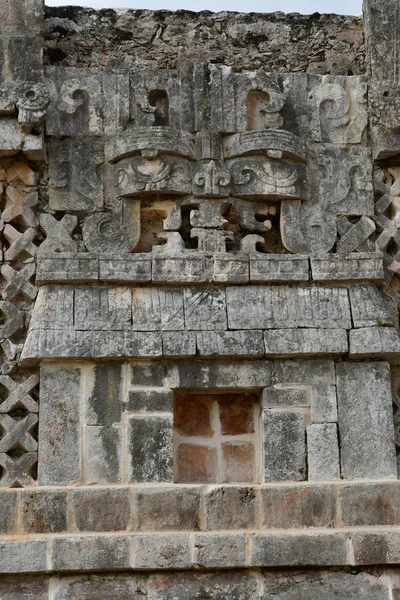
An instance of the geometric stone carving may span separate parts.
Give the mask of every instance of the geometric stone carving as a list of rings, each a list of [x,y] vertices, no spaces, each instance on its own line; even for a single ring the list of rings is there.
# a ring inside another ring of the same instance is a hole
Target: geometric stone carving
[[[124,200],[122,206],[119,211],[112,213],[98,213],[88,216],[83,225],[82,232],[85,245],[88,251],[99,252],[118,255],[118,254],[131,252],[139,241],[140,231],[140,203],[136,200]]]
[[[50,100],[48,89],[43,83],[25,82],[18,86],[15,95],[15,102],[18,109],[18,121],[21,125],[24,131],[29,132],[43,120],[46,114],[46,110]]]
[[[24,313],[16,308],[11,302],[5,301],[0,301],[0,313],[3,318],[2,324],[0,326],[0,339],[11,338],[15,334],[19,332],[24,326]]]
[[[49,214],[42,214],[40,217],[40,225],[45,230],[46,238],[42,243],[40,247],[40,252],[46,251],[51,252],[75,252],[77,247],[76,242],[71,239],[71,236],[78,223],[78,219],[77,216],[65,214],[60,221],[59,221]]]
[[[0,403],[0,414],[14,410],[16,408],[21,407],[33,413],[38,413],[38,404],[30,395],[32,391],[39,383],[39,374],[32,374],[29,378],[22,382],[17,382],[13,380],[8,376],[0,376],[0,386],[3,386],[7,390],[8,394],[5,400]]]
[[[6,204],[2,215],[2,219],[5,223],[12,222],[18,222],[22,224],[26,227],[36,227],[37,223],[37,218],[33,209],[35,208],[38,202],[38,196],[36,190],[28,191],[22,190],[9,185],[6,190]]]
[[[35,480],[29,471],[35,464],[37,461],[37,452],[27,452],[19,457],[14,458],[4,453],[0,453],[0,466],[3,470],[3,474],[0,480],[0,487],[26,487],[35,484]]]
[[[1,294],[4,300],[11,300],[20,294],[24,296],[29,300],[33,300],[36,296],[37,292],[36,288],[29,282],[35,273],[35,263],[29,263],[19,271],[14,270],[10,265],[4,264],[1,268],[1,275],[5,278],[7,282]]]
[[[8,261],[13,261],[24,255],[28,255],[29,257],[33,257],[36,255],[37,247],[32,242],[37,234],[37,230],[31,227],[23,233],[21,233],[15,229],[11,224],[7,224],[4,229],[4,236],[10,246],[4,253],[4,259]]]
[[[0,440],[0,453],[7,452],[16,448],[21,448],[27,452],[37,451],[37,442],[30,433],[30,430],[35,426],[38,421],[38,416],[30,412],[26,417],[21,420],[17,420],[6,414],[0,414],[0,426],[2,429],[2,436]]]

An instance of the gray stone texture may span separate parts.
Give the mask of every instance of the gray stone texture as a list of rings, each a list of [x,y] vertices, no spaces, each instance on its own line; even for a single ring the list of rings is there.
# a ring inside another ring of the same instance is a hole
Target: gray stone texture
[[[271,481],[300,481],[305,480],[307,476],[306,467],[306,454],[305,421],[303,412],[285,411],[281,411],[270,409],[264,409],[263,414],[263,438],[264,460],[264,479],[266,482]]]
[[[51,569],[55,571],[96,571],[121,570],[130,568],[132,563],[132,541],[130,537],[124,537],[116,535],[110,535],[108,536],[68,537],[54,539],[52,543],[51,564]]]
[[[306,598],[310,600],[318,600],[322,597],[326,600],[335,600],[342,597],[348,600],[388,600],[389,594],[386,582],[368,573],[350,573],[327,571],[293,571],[287,572],[283,571],[279,573],[273,572],[263,572],[263,578],[264,592],[263,596],[265,600],[296,600]]]
[[[94,489],[90,490],[74,490],[72,493],[72,510],[75,526],[78,531],[85,532],[91,532],[96,531],[101,532],[122,531],[129,528],[131,517],[130,497],[127,489],[106,489],[98,490]]]
[[[147,535],[138,535],[135,539],[135,549],[134,564],[135,568],[144,569],[152,569],[189,568],[191,565],[191,557],[189,535],[169,535],[159,535],[155,536]]]
[[[319,486],[308,485],[304,486],[266,487],[261,490],[261,503],[262,527],[268,529],[274,528],[283,529],[318,527],[332,527],[337,517],[335,491],[333,485]]]
[[[205,520],[205,528],[208,530],[217,530],[250,529],[254,528],[256,524],[256,492],[254,488],[228,486],[226,487],[217,487],[206,492],[204,500]]]
[[[346,485],[340,486],[339,491],[339,499],[341,507],[341,518],[343,526],[356,527],[385,525],[399,525],[400,521],[400,482],[392,482],[394,483],[368,484],[364,484],[356,486]]]
[[[130,390],[128,398],[127,407],[126,407],[128,411],[133,413],[160,412],[172,412],[173,408],[173,394],[171,390],[163,389],[144,389],[142,390]]]
[[[56,533],[67,532],[67,491],[39,490],[31,490],[33,491],[21,493],[20,502],[20,533],[25,534]]]
[[[0,541],[0,555],[1,573],[27,573],[42,572],[47,570],[47,544],[45,540],[38,540],[32,539],[30,540],[18,540],[13,541],[9,540]]]
[[[389,366],[385,363],[366,363],[350,364],[342,363],[337,365],[338,421],[340,439],[341,469],[343,478],[347,479],[384,478],[397,477],[395,456],[391,390]]]
[[[38,480],[40,485],[67,485],[79,479],[81,472],[81,458],[80,454],[81,434],[80,409],[81,401],[81,370],[77,368],[58,365],[47,365],[41,367],[41,374],[39,444]]]
[[[245,535],[213,535],[201,534],[195,536],[194,549],[194,564],[201,568],[247,567],[247,541]]]
[[[93,575],[83,575],[76,577],[58,577],[54,582],[54,600],[122,600],[143,600],[147,584],[146,577],[139,574],[131,575],[108,575],[104,574],[99,577],[93,577]]]
[[[49,581],[48,577],[34,576],[31,575],[27,577],[16,577],[14,574],[9,576],[0,576],[0,597],[4,600],[48,600],[49,592],[48,593]]]
[[[211,581],[209,573],[182,572],[178,580],[175,574],[152,574],[149,579],[149,600],[185,600],[189,597],[193,600],[201,600],[205,597],[211,600],[224,600],[228,597],[234,600],[258,600],[259,596],[259,589],[257,579],[254,573],[238,570],[233,572],[229,571],[217,571],[213,572]]]
[[[109,427],[115,423],[120,422],[123,408],[121,365],[95,365],[93,376],[94,379],[90,393],[87,399],[86,420],[87,425],[105,426]],[[88,377],[87,371],[85,376]]]
[[[0,515],[0,535],[8,534],[16,533],[17,521],[17,494],[12,491],[0,491],[0,504],[2,508]]]
[[[137,525],[137,529],[143,531],[151,531],[198,530],[200,526],[200,505],[201,501],[200,490],[195,488],[179,488],[149,489],[138,490],[135,494],[135,509]]]
[[[279,534],[253,535],[251,539],[251,565],[255,567],[260,566],[268,567],[289,566],[329,566],[342,565],[347,562],[347,535],[339,533],[333,534],[308,534],[289,534]]]
[[[122,433],[121,428],[105,426],[85,426],[85,457],[86,455],[85,483],[90,484],[117,484],[122,482]]]
[[[322,423],[320,424],[313,424],[307,427],[307,449],[308,477],[309,481],[327,481],[340,479],[340,467],[339,448],[337,423]]]
[[[178,364],[168,369],[168,379],[170,387],[175,388],[179,387],[184,388],[211,388],[215,387],[220,388],[263,388],[271,384],[271,363],[264,361],[241,361],[234,365],[229,362],[220,362],[216,363],[188,363]]]
[[[329,288],[321,286],[309,287],[300,287],[276,286],[260,287],[248,286],[226,288],[227,300],[228,322],[229,328],[236,329],[272,329],[309,327],[314,328],[319,327],[325,329],[351,329],[350,309],[346,288]]]
[[[128,478],[131,483],[144,483],[171,482],[173,475],[173,423],[172,416],[130,417],[128,427]]]

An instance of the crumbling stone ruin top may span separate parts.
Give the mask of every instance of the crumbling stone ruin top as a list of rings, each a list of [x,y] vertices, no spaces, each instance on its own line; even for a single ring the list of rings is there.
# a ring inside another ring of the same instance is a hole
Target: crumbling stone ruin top
[[[323,75],[360,75],[365,73],[365,48],[363,38],[362,17],[316,14],[310,15],[275,13],[196,12],[184,11],[115,10],[109,9],[97,10],[69,7],[46,7],[44,26],[44,62],[49,65],[87,67],[114,67],[133,64],[139,67],[168,68],[176,69],[181,63],[201,58],[205,61],[231,66],[235,71],[262,69],[273,72],[305,72]]]
[[[335,600],[400,600],[400,342],[399,319],[400,261],[400,58],[399,54],[400,14],[398,0],[365,0],[363,25],[357,17],[130,11],[44,8],[42,0],[0,0],[0,259],[0,598],[6,600]]]

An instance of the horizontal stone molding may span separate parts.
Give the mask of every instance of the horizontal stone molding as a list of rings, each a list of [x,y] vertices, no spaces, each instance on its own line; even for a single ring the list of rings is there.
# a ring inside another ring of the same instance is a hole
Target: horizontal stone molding
[[[89,486],[41,486],[22,490],[12,489],[0,491],[2,511],[0,518],[0,540],[35,538],[71,535],[84,536],[91,534],[161,534],[165,535],[201,533],[205,535],[254,534],[264,532],[309,533],[327,530],[381,533],[383,529],[397,533],[400,527],[400,480],[353,482],[349,481],[291,482],[258,485],[148,484],[106,487],[97,485]]]
[[[119,572],[133,569],[138,571],[252,567],[288,567],[300,565],[318,567],[350,566],[400,563],[400,529],[383,531],[338,531],[320,530],[316,532],[283,532],[255,533],[248,535],[233,533],[204,534],[170,533],[132,534],[99,534],[68,536],[55,535],[32,539],[10,539],[0,538],[0,574],[7,574],[97,571]]]
[[[300,255],[251,253],[237,252],[208,255],[198,251],[188,251],[182,254],[166,255],[147,253],[137,253],[117,255],[98,254],[91,252],[54,252],[38,251],[36,285],[60,282],[77,283],[105,282],[114,283],[137,283],[176,284],[195,283],[244,284],[251,282],[258,283],[324,281],[383,281],[383,256],[378,253],[353,253],[345,256],[332,254],[317,258]]]

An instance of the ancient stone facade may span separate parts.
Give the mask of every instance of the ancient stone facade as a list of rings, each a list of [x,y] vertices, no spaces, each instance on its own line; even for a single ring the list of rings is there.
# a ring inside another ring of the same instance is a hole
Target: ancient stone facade
[[[0,298],[0,598],[6,600],[233,600],[400,599],[400,338],[399,331],[400,233],[399,35],[400,17],[397,0],[366,0],[364,14],[365,51],[361,19],[331,16],[202,14],[71,9],[44,9],[42,0],[0,0],[2,26],[0,110],[1,277]]]

